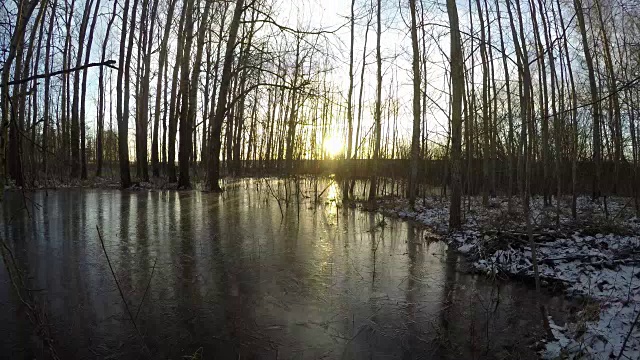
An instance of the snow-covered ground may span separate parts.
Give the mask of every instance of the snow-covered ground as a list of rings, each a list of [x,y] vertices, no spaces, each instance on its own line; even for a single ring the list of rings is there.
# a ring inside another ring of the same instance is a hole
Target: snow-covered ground
[[[573,220],[567,203],[562,203],[558,213],[554,204],[545,208],[541,197],[531,201],[531,215],[538,252],[539,270],[543,283],[562,282],[569,296],[585,300],[583,309],[571,316],[568,324],[555,324],[551,318],[551,327],[555,340],[548,341],[540,356],[549,359],[561,358],[614,359],[619,357],[623,344],[627,340],[621,359],[640,359],[640,323],[629,332],[640,310],[640,220],[636,217],[632,199],[625,198],[609,198],[605,207],[604,202],[596,203],[585,197],[578,199],[578,221]],[[503,198],[492,199],[488,207],[482,206],[480,198],[473,198],[465,204],[464,224],[462,230],[448,234],[449,201],[438,197],[418,200],[414,210],[402,199],[384,199],[378,201],[378,210],[384,213],[419,222],[444,235],[448,242],[471,260],[476,270],[489,273],[496,272],[533,278],[532,255],[520,202],[514,199],[512,212],[507,211],[507,200]]]

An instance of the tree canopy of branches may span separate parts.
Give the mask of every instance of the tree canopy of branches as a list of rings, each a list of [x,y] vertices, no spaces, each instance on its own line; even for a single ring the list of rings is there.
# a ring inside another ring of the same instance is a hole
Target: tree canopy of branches
[[[0,118],[0,178],[27,187],[107,176],[119,177],[123,187],[163,177],[185,189],[199,182],[214,191],[223,191],[220,181],[226,174],[299,171],[303,161],[342,160],[342,176],[358,175],[370,178],[370,200],[380,194],[377,177],[396,176],[408,179],[406,193],[413,203],[429,183],[453,194],[451,226],[459,225],[463,196],[482,195],[485,205],[499,192],[511,197],[541,194],[548,205],[560,206],[559,197],[572,194],[574,217],[577,193],[589,193],[596,199],[619,193],[633,197],[639,209],[637,120],[640,100],[640,8],[619,0],[446,1],[446,5],[426,0],[351,0],[338,9],[320,9],[326,13],[337,12],[335,20],[318,22],[316,5],[307,4],[311,11],[270,0],[211,1],[207,0],[10,0],[0,10]],[[348,199],[351,188],[345,184],[343,197]]]

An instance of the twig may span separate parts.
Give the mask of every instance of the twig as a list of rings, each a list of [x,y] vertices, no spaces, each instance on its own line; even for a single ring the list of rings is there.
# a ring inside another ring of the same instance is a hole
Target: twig
[[[45,78],[67,73],[83,70],[87,68],[98,66],[106,66],[114,69],[118,69],[113,65],[116,63],[115,60],[107,60],[109,61],[94,63],[90,63],[74,68],[68,69],[64,69],[50,73],[34,75],[23,79],[14,80],[7,83],[8,85],[12,85],[19,84],[31,81],[37,79]]]
[[[284,218],[284,215],[282,207],[280,202],[281,202],[280,198],[275,194],[271,187],[269,183],[269,179],[268,178],[265,182],[271,195],[276,199],[278,204],[281,215],[281,218]]]
[[[639,320],[640,316],[640,311],[638,311],[638,313],[635,318],[634,322],[632,323],[631,327],[628,332],[623,343],[617,358],[617,360],[620,360],[623,355],[626,345],[633,331],[635,326]]]
[[[316,198],[316,202],[318,202],[320,197],[322,197],[323,194],[333,185],[333,181],[331,181],[325,188],[325,189],[321,191],[321,192]]]
[[[111,263],[107,252],[104,243],[102,236],[100,232],[99,226],[96,225],[96,227],[101,245],[108,263],[112,276],[117,286],[120,295],[130,319],[145,349],[151,353],[145,342],[137,326],[134,318],[130,310],[127,302],[120,285]]]
[[[144,301],[152,279],[157,261],[157,256],[156,258],[153,265],[152,272],[149,279],[148,283],[143,294],[143,296],[136,312],[136,314],[134,320],[137,320],[137,318],[141,309],[142,305]]]
[[[613,220],[617,219],[628,206],[632,199],[629,199],[625,204],[618,212],[613,218]]]
[[[12,251],[6,243],[4,239],[0,238],[0,252],[11,283],[15,291],[18,298],[25,307],[27,316],[33,325],[36,327],[35,332],[47,346],[50,357],[55,360],[59,359],[53,343],[54,342],[49,329],[49,324],[46,313],[43,309],[40,311],[36,302],[31,293],[31,290],[25,286],[25,282]],[[26,291],[23,297],[22,290]]]

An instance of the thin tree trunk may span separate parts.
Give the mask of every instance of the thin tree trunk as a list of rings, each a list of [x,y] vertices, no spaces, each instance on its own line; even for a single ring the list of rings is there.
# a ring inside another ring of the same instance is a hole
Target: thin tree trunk
[[[381,0],[377,0],[377,23],[376,46],[377,76],[377,85],[375,111],[374,117],[375,125],[373,161],[373,172],[372,170],[370,189],[368,197],[369,201],[373,202],[375,198],[377,190],[377,177],[378,163],[380,156],[381,132],[381,113],[382,91],[382,68],[381,45],[382,26],[381,25]]]
[[[209,188],[214,191],[223,191],[219,184],[220,176],[220,157],[221,135],[222,126],[225,114],[227,110],[227,96],[232,76],[233,57],[236,40],[244,5],[244,0],[236,0],[235,8],[230,27],[225,53],[222,75],[215,116],[212,123],[211,156],[209,167],[208,175]]]
[[[150,51],[146,51],[152,42],[152,30],[149,24],[149,0],[143,0],[138,39],[139,43],[138,48],[136,92],[135,93],[136,102],[135,125],[136,133],[135,137],[136,173],[137,177],[142,181],[148,181],[147,140],[147,132],[149,89],[149,67],[147,63],[148,60],[150,65]],[[152,21],[156,20],[152,18]]]
[[[420,155],[420,100],[421,78],[419,62],[420,50],[419,52],[416,15],[416,0],[409,0],[409,4],[411,16],[411,28],[412,48],[413,54],[412,58],[413,78],[413,122],[411,148],[411,157],[409,187],[409,199],[411,207],[414,207],[415,203],[417,188],[418,167]]]
[[[175,154],[177,130],[178,113],[177,109],[180,105],[177,92],[179,85],[182,92],[182,86],[179,80],[181,65],[183,61],[182,59],[186,51],[190,51],[190,49],[186,50],[184,46],[185,36],[185,20],[187,16],[187,6],[185,2],[183,6],[179,23],[179,29],[177,45],[177,50],[174,69],[173,70],[171,94],[170,101],[169,118],[168,139],[167,143],[168,149],[168,166],[169,182],[177,182],[177,177],[175,163]],[[181,96],[188,96],[183,91]]]
[[[482,86],[482,112],[483,140],[482,157],[483,161],[482,174],[482,202],[483,206],[488,206],[489,178],[489,127],[488,80],[489,75],[485,33],[485,27],[483,13],[480,0],[476,0],[476,5],[478,12],[478,16],[480,23],[480,51],[482,62],[483,85]]]
[[[508,201],[508,212],[511,212],[513,204],[512,198],[514,193],[513,188],[513,176],[515,164],[514,151],[514,133],[513,116],[511,100],[510,75],[506,56],[502,56],[505,80],[507,103],[508,131],[507,147],[508,165],[508,185],[507,189]],[[496,0],[496,5],[501,51],[504,55],[505,51],[504,39],[503,35],[499,2]]]
[[[19,74],[21,69],[20,62],[22,56],[21,51],[25,30],[31,16],[39,0],[34,0],[28,3],[24,1],[19,1],[18,20],[14,32],[11,39],[9,51],[2,69],[2,76],[0,82],[0,95],[1,117],[0,128],[1,132],[0,139],[0,184],[4,190],[5,172],[5,164],[7,159],[6,148],[7,139],[9,134],[9,153],[13,155],[8,160],[17,161],[16,165],[20,166],[20,160],[19,145],[17,135],[18,129],[17,120],[9,111],[10,106],[9,81],[13,61],[16,60],[14,74]],[[21,168],[15,169],[10,167],[10,172],[14,172],[13,176],[17,186],[23,186],[24,182]],[[9,133],[6,132],[11,125]],[[2,199],[2,195],[0,195],[0,200]]]
[[[79,105],[81,93],[80,92],[80,75],[83,74],[79,71],[74,72],[73,93],[72,107],[71,130],[71,175],[74,179],[80,177],[81,173],[80,148],[80,122]],[[78,40],[78,48],[76,58],[76,67],[81,66],[83,59],[83,53],[85,46],[84,42],[89,18],[93,4],[93,0],[88,0],[85,4]]]
[[[180,88],[182,93],[180,117],[179,165],[179,169],[178,188],[190,188],[189,163],[192,149],[191,142],[192,125],[190,121],[191,119],[191,108],[195,112],[197,97],[197,82],[199,74],[200,60],[196,57],[192,77],[190,82],[189,75],[189,70],[194,33],[194,24],[193,13],[198,10],[194,10],[194,0],[189,0],[185,3],[186,11],[186,20],[184,32],[186,37],[185,48],[181,63],[181,75]],[[196,52],[201,56],[203,48],[199,47]],[[201,26],[207,21],[203,18],[201,22]],[[191,100],[195,103],[190,104]],[[207,5],[211,2],[207,1]],[[200,39],[198,37],[198,44]]]
[[[604,62],[607,73],[607,82],[609,90],[609,94],[611,94],[611,110],[613,113],[612,135],[614,151],[613,152],[614,171],[612,185],[612,194],[617,194],[619,180],[620,162],[623,156],[622,145],[622,120],[620,107],[617,80],[612,58],[610,41],[605,28],[606,26],[602,13],[602,7],[599,0],[595,0],[596,11],[600,25],[600,33],[602,37],[603,45]]]
[[[598,89],[596,83],[595,75],[592,58],[589,46],[585,22],[581,0],[574,0],[574,5],[581,35],[581,37],[588,73],[592,104],[593,128],[593,160],[595,166],[593,188],[593,199],[596,200],[601,196],[600,184],[601,172],[601,146],[600,113],[600,106],[598,100]]]
[[[541,0],[538,0],[541,21],[544,33],[546,50],[547,52],[551,78],[550,84],[551,92],[551,114],[554,132],[554,141],[555,155],[554,159],[556,186],[556,226],[559,226],[560,215],[561,179],[562,181],[560,164],[561,156],[561,146],[560,141],[562,130],[560,124],[560,120],[557,114],[556,101],[556,89],[557,75],[555,65],[554,47],[551,40],[550,27],[547,26],[549,23],[546,15],[547,11]]]
[[[288,121],[286,141],[286,168],[288,171],[292,171],[293,152],[295,144],[295,137],[297,122],[298,121],[297,116],[297,92],[296,88],[300,74],[300,69],[302,65],[302,61],[300,58],[300,45],[301,39],[299,35],[297,35],[296,50],[296,56],[293,80],[290,97],[291,101],[290,110],[291,111],[288,117]]]
[[[489,178],[490,182],[489,187],[489,193],[492,199],[496,196],[496,163],[497,131],[498,133],[497,118],[498,113],[497,104],[497,89],[495,73],[495,69],[491,32],[491,21],[489,15],[488,0],[484,0],[484,4],[487,24],[487,32],[488,52],[490,72],[489,75],[491,79],[491,89],[493,93],[493,104],[488,102],[490,117],[489,133],[490,137],[490,147],[489,154],[490,158],[489,173]]]
[[[364,77],[365,76],[366,64],[367,51],[368,37],[370,26],[373,16],[369,16],[365,30],[365,34],[362,55],[362,66],[360,74],[360,82],[358,100],[358,111],[357,120],[355,142],[356,140],[356,145],[353,152],[353,158],[358,158],[358,151],[360,147],[360,136],[363,104]],[[351,182],[351,191],[353,194],[353,188],[356,182]]]
[[[151,153],[152,167],[152,173],[154,177],[160,177],[159,150],[159,126],[163,92],[162,87],[163,74],[167,73],[166,65],[168,58],[168,42],[173,21],[176,0],[170,0],[163,36],[160,48],[158,71],[158,76],[156,88],[156,97],[154,113],[154,125],[152,137],[152,149]],[[166,114],[167,110],[165,103],[164,113]]]
[[[48,135],[50,120],[50,85],[51,77],[46,77],[44,81],[44,104],[42,144],[42,170],[46,177],[48,172]],[[45,66],[44,70],[46,74],[50,72],[52,39],[53,29],[56,18],[57,4],[57,0],[54,0],[51,9],[51,16],[49,20],[49,25],[47,33],[47,37],[45,55]]]
[[[82,179],[87,179],[87,167],[86,144],[86,131],[85,122],[87,83],[87,76],[88,68],[83,69],[81,93],[80,114],[80,128],[81,176]],[[98,11],[100,7],[101,0],[96,0],[96,4],[94,8],[93,19],[89,31],[87,42],[87,47],[84,64],[90,63],[90,58],[95,28],[98,17]]]
[[[104,84],[104,67],[100,67],[99,82],[99,104],[97,124],[97,145],[96,150],[97,162],[96,177],[102,177],[103,159],[104,124],[105,95]],[[110,31],[116,16],[116,13],[118,1],[115,0],[113,6],[112,14],[107,26],[102,46],[102,52],[101,61],[104,62],[106,58],[106,52]]]
[[[121,184],[123,188],[127,188],[131,186],[131,179],[129,166],[128,147],[128,130],[129,78],[129,68],[131,56],[131,49],[133,42],[132,33],[130,36],[130,43],[129,50],[126,50],[127,31],[129,4],[129,0],[125,0],[123,11],[123,15],[121,35],[117,87],[116,89],[117,93],[118,141],[118,151],[120,170]],[[132,27],[135,28],[135,9],[137,5],[137,0],[134,0],[132,15]]]
[[[461,226],[461,195],[462,191],[461,166],[462,112],[462,98],[464,90],[464,79],[462,51],[457,8],[455,0],[446,0],[451,35],[450,40],[451,84],[451,138],[452,142],[451,155],[452,164],[451,173],[452,177],[449,222],[449,229],[459,229]]]
[[[32,84],[33,93],[32,96],[32,109],[33,109],[31,130],[30,161],[30,165],[32,176],[32,183],[37,179],[38,175],[37,168],[38,170],[36,155],[36,146],[37,142],[36,133],[38,121],[38,84],[35,78]],[[41,25],[35,28],[39,28],[38,41],[35,59],[34,58],[33,73],[37,75],[39,68],[41,51],[41,47],[44,36],[46,10],[48,5],[48,1],[44,0],[41,5],[41,14],[36,22]]]
[[[353,141],[353,104],[352,100],[353,98],[354,76],[354,54],[355,32],[355,0],[352,0],[350,10],[351,14],[350,19],[350,42],[349,65],[349,82],[347,96],[347,120],[348,124],[347,139],[347,152],[345,156],[345,160],[350,160],[352,155]],[[345,179],[343,186],[343,201],[348,200],[349,194],[349,188]]]

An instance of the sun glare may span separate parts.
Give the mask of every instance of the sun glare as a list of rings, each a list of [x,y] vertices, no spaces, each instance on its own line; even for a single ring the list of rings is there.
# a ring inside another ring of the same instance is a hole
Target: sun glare
[[[327,155],[331,158],[336,158],[344,152],[344,146],[343,142],[339,139],[333,136],[330,136],[324,140],[324,150]]]

